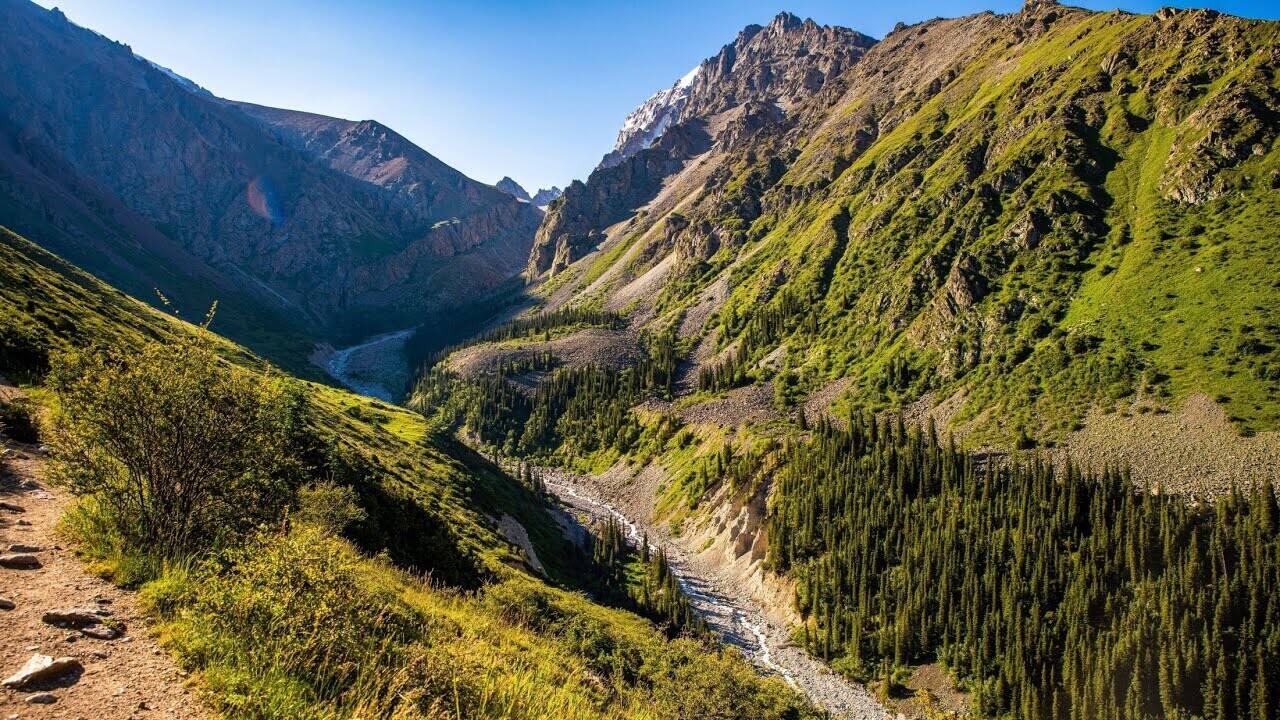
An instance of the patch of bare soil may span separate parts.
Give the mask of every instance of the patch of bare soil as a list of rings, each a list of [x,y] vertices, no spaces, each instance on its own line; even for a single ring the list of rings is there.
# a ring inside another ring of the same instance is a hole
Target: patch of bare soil
[[[504,513],[498,523],[498,528],[505,539],[523,551],[528,565],[539,573],[545,575],[545,569],[539,558],[524,526],[512,516]]]
[[[1246,490],[1256,481],[1280,483],[1280,432],[1264,432],[1248,438],[1239,434],[1221,407],[1206,395],[1192,395],[1174,412],[1136,412],[1143,405],[1138,403],[1127,413],[1104,413],[1095,410],[1087,417],[1084,428],[1070,434],[1062,445],[1052,452],[1056,460],[1063,463],[1068,458],[1085,468],[1098,469],[1110,464],[1130,467],[1135,481],[1151,488],[1158,486],[1164,491],[1210,496],[1227,492],[1233,483]]]
[[[465,348],[451,355],[447,361],[448,368],[466,377],[474,377],[486,373],[496,372],[503,360],[540,354],[549,351],[564,364],[573,367],[582,367],[592,365],[620,368],[636,363],[640,357],[638,342],[633,334],[625,330],[610,330],[599,328],[590,328],[548,341],[522,342],[518,344],[500,343],[482,344]]]
[[[757,385],[752,385],[732,390],[726,396],[689,406],[680,410],[677,415],[686,423],[703,424],[712,424],[728,427],[735,427],[745,423],[762,422],[777,419],[781,417],[773,405],[773,386],[772,381]]]
[[[907,683],[908,690],[912,692],[912,697],[890,702],[891,710],[911,719],[945,717],[949,715],[957,717],[970,715],[971,703],[969,694],[958,691],[946,671],[939,665],[933,663],[916,667]]]
[[[0,480],[0,549],[6,557],[23,556],[31,558],[26,569],[0,567],[0,597],[7,601],[0,610],[0,675],[9,679],[35,655],[74,659],[66,669],[40,681],[17,687],[0,688],[0,717],[111,720],[130,718],[205,718],[209,716],[182,672],[151,636],[134,594],[91,575],[56,533],[56,525],[68,502],[60,490],[50,488],[44,478],[46,460],[37,448],[10,444],[6,463],[12,473]],[[46,612],[73,610],[81,615],[66,615],[46,621]]]

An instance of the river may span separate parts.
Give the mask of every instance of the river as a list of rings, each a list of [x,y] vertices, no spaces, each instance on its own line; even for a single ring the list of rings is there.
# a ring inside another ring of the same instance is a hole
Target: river
[[[394,403],[400,400],[400,394],[409,382],[409,371],[408,362],[404,354],[404,345],[417,328],[410,328],[376,336],[356,345],[334,352],[325,363],[328,374],[354,392]]]
[[[885,709],[860,685],[846,680],[790,642],[788,629],[770,620],[756,603],[749,598],[735,596],[722,590],[730,582],[716,576],[715,570],[695,561],[676,544],[662,543],[673,571],[695,610],[724,641],[737,648],[761,670],[779,676],[813,703],[838,718],[882,720],[887,716]],[[643,522],[630,518],[593,493],[591,478],[544,467],[541,471],[545,486],[564,504],[596,518],[614,517],[626,530],[629,540],[636,545],[648,538],[660,538],[661,534]],[[650,541],[651,548],[657,549],[658,544]]]

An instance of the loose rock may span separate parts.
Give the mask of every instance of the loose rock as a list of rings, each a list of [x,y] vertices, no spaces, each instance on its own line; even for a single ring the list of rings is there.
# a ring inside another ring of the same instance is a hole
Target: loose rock
[[[14,513],[19,513],[26,512],[24,508],[18,505],[8,502],[0,501],[0,510],[2,510]]]
[[[15,609],[16,605],[14,601],[7,598],[0,598],[0,610],[11,610]]]
[[[104,625],[95,625],[79,630],[84,636],[100,640],[113,640],[120,636],[120,631],[112,627]]]
[[[12,569],[36,569],[41,567],[41,563],[34,555],[18,553],[5,553],[0,556],[0,567]]]
[[[38,546],[19,544],[10,544],[7,550],[8,553],[35,553],[42,552],[42,548]]]
[[[31,695],[26,698],[26,702],[32,704],[52,704],[57,702],[57,697],[51,693],[44,692],[46,693],[38,693]]]
[[[59,677],[74,672],[82,670],[83,666],[76,657],[65,657],[55,658],[37,653],[30,658],[16,673],[0,682],[0,686],[13,689],[20,689],[34,683]]]
[[[41,618],[43,622],[60,627],[81,628],[98,625],[102,622],[103,617],[110,616],[110,612],[103,609],[93,608],[68,608],[45,611]]]

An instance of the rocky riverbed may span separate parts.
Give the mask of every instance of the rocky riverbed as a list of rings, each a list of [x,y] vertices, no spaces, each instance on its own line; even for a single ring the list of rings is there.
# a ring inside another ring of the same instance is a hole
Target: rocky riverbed
[[[724,591],[733,584],[715,569],[691,556],[676,544],[661,542],[662,533],[641,519],[629,517],[597,495],[593,478],[544,467],[539,471],[548,489],[565,505],[596,518],[615,517],[626,529],[629,540],[635,545],[647,538],[655,547],[660,543],[667,553],[675,573],[695,609],[725,642],[737,648],[762,671],[779,676],[815,704],[839,718],[882,720],[888,716],[886,710],[860,685],[848,681],[833,672],[790,641],[788,629],[770,620],[752,600]]]

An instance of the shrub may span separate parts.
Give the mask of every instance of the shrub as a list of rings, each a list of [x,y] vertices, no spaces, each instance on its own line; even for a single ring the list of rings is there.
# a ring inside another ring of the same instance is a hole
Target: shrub
[[[152,343],[133,355],[101,351],[75,351],[55,357],[48,383],[60,402],[54,416],[55,478],[80,496],[92,496],[106,524],[127,543],[143,551],[174,557],[213,548],[259,524],[276,519],[291,497],[296,461],[287,448],[302,411],[301,396],[290,392],[279,378],[229,366],[216,357],[210,337],[203,331],[170,344]]]
[[[297,519],[318,529],[327,534],[335,535],[340,533],[353,523],[365,520],[368,514],[359,506],[357,493],[352,487],[338,484],[330,480],[321,482],[300,491],[298,501]]]

